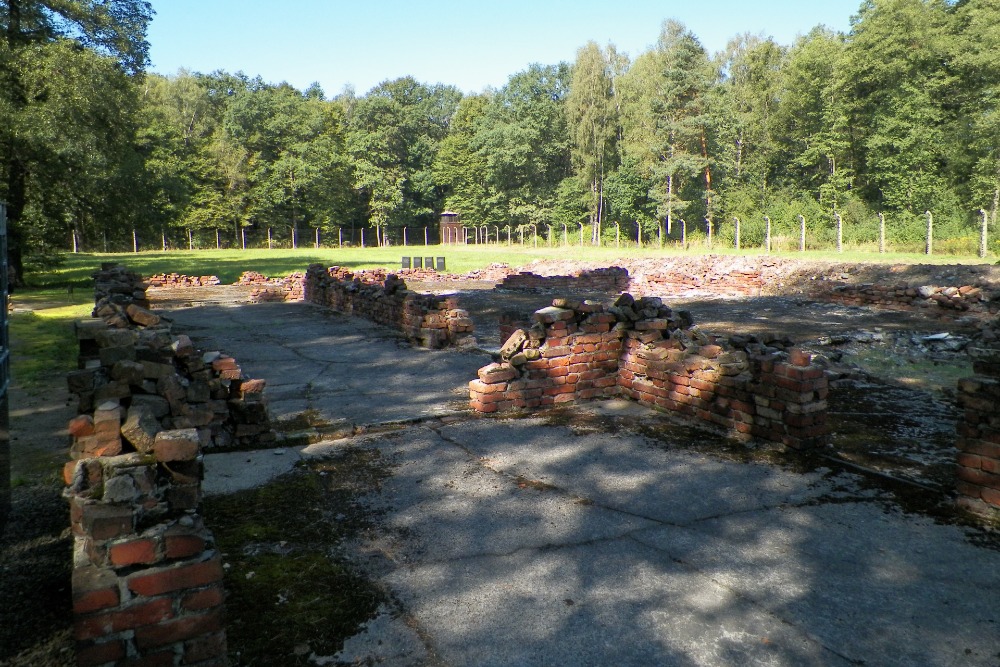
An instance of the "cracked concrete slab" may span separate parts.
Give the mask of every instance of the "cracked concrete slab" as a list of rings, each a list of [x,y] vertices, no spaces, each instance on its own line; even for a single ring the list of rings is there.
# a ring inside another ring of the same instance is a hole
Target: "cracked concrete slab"
[[[1000,660],[1000,610],[991,591],[1000,590],[1000,552],[974,544],[974,531],[903,513],[851,474],[801,473],[761,464],[745,464],[652,447],[638,436],[587,434],[530,420],[474,421],[438,428],[440,439],[419,428],[362,442],[394,461],[394,472],[371,501],[385,513],[380,531],[358,549],[369,557],[370,572],[391,590],[430,652],[447,665],[651,665],[997,665]],[[377,632],[354,638],[351,656],[377,655]]]
[[[376,449],[392,473],[361,500],[379,516],[378,526],[347,548],[353,561],[388,591],[392,602],[335,656],[314,656],[314,664],[449,665],[913,665],[1000,666],[1000,550],[997,537],[901,511],[891,495],[848,473],[821,469],[803,473],[768,464],[735,462],[684,446],[686,438],[714,438],[679,427],[654,440],[579,424],[553,425],[542,419],[470,419],[447,424],[432,421],[286,451],[206,455],[206,493],[264,483],[301,460],[330,455],[345,447]],[[303,405],[323,419],[375,423],[426,419],[463,398],[464,387],[486,356],[401,349],[398,337],[365,322],[322,313],[302,304],[264,304],[218,311],[176,311],[178,324],[198,324],[198,332],[268,381],[270,395],[287,413]],[[605,412],[635,415],[634,406],[608,403]]]
[[[178,331],[191,331],[192,340],[204,347],[235,355],[246,375],[267,379],[266,396],[282,403],[279,407],[283,419],[289,417],[293,410],[314,410],[332,421],[345,419],[359,425],[416,420],[445,415],[467,406],[469,380],[475,378],[478,369],[492,360],[485,353],[429,350],[411,347],[399,335],[386,328],[309,304],[292,302],[234,306],[206,306],[168,311]]]

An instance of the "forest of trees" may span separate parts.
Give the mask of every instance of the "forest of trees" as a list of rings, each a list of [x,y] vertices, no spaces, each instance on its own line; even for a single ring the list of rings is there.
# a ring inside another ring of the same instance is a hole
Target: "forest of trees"
[[[408,77],[381,83],[362,96],[348,90],[329,97],[317,84],[303,91],[236,72],[147,74],[146,28],[154,12],[145,0],[4,0],[0,5],[0,200],[7,202],[14,267],[40,265],[73,246],[93,251],[131,249],[134,231],[147,243],[232,245],[249,236],[310,243],[317,228],[325,239],[343,229],[371,229],[371,237],[399,242],[403,230],[431,226],[443,210],[454,210],[471,226],[585,230],[591,242],[614,233],[616,223],[654,242],[705,239],[731,244],[737,217],[745,245],[761,243],[765,215],[779,234],[796,235],[801,216],[809,221],[811,244],[830,243],[836,214],[843,220],[846,243],[874,243],[882,212],[897,247],[923,243],[925,211],[933,211],[936,236],[955,250],[973,250],[982,215],[996,222],[1000,180],[1000,0],[864,0],[845,35],[818,26],[789,46],[760,35],[736,35],[722,52],[710,54],[684,25],[667,20],[654,47],[630,57],[610,45],[582,44],[573,63],[537,64],[512,75],[502,88],[467,96],[451,85],[422,83]]]

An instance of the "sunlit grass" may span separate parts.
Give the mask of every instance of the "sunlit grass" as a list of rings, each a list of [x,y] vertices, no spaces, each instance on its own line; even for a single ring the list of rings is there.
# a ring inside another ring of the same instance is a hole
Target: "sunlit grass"
[[[92,295],[82,292],[70,294],[63,290],[25,290],[12,296],[13,311],[10,317],[10,327],[12,362],[12,377],[18,387],[32,393],[44,390],[56,376],[62,375],[76,367],[77,347],[73,326],[75,320],[89,317],[92,307]]]
[[[953,389],[960,379],[972,375],[971,361],[967,358],[939,362],[929,358],[915,358],[897,354],[887,350],[877,349],[862,350],[850,357],[851,362],[856,363],[874,376],[884,380],[914,389],[937,392]]]
[[[731,256],[759,256],[765,254],[759,249],[737,251],[733,248],[693,246],[685,250],[675,247],[638,247],[632,242],[601,247],[549,244],[540,237],[536,246],[532,238],[526,237],[526,243],[478,245],[454,245],[322,248],[225,250],[155,251],[132,253],[68,253],[61,267],[42,273],[29,275],[28,280],[34,287],[90,289],[93,274],[106,262],[122,264],[145,276],[161,273],[177,273],[189,275],[216,275],[226,285],[235,282],[244,271],[253,270],[268,276],[282,276],[305,269],[311,263],[344,266],[355,270],[378,268],[399,268],[402,257],[445,257],[447,272],[460,274],[485,267],[492,263],[505,263],[516,268],[541,259],[574,260],[612,264],[622,258],[661,258],[690,257],[708,254]],[[926,255],[918,253],[880,253],[849,248],[842,253],[828,251],[774,252],[773,257],[814,261],[856,263],[943,264],[979,264],[996,262],[995,256],[985,260],[972,256],[950,255]]]

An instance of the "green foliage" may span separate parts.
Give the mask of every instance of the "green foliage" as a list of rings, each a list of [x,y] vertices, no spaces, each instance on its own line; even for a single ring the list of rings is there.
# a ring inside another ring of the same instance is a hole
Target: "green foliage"
[[[865,0],[846,35],[818,27],[785,48],[766,36],[740,35],[710,58],[696,36],[675,20],[664,23],[657,43],[630,61],[612,46],[582,45],[573,64],[535,64],[511,76],[503,88],[465,97],[453,86],[423,84],[408,76],[383,82],[360,97],[350,90],[330,100],[316,84],[304,91],[240,74],[179,72],[174,76],[142,75],[151,7],[141,0],[12,0],[0,19],[0,195],[8,203],[15,268],[50,266],[61,248],[117,249],[138,246],[239,246],[297,245],[318,230],[328,237],[338,230],[367,231],[367,243],[402,242],[403,229],[434,229],[443,209],[456,210],[469,225],[558,227],[589,222],[592,244],[619,223],[649,240],[676,239],[681,218],[694,234],[712,223],[721,243],[733,242],[735,217],[742,220],[745,244],[762,242],[763,217],[769,215],[780,243],[797,247],[799,215],[807,219],[807,246],[834,245],[833,212],[844,220],[844,244],[863,247],[878,243],[878,212],[888,217],[890,249],[919,249],[925,233],[921,219],[927,209],[935,214],[937,242],[966,238],[981,207],[995,221],[1000,203],[1000,7],[1000,0]]]
[[[0,196],[7,203],[11,264],[20,278],[24,256],[48,254],[56,239],[67,238],[81,224],[98,219],[125,220],[133,214],[143,181],[141,160],[133,154],[131,139],[136,108],[133,77],[142,71],[147,59],[146,27],[152,16],[152,6],[143,0],[111,0],[99,3],[82,0],[9,0],[0,18]]]
[[[11,298],[15,305],[30,304],[31,311],[11,313],[10,322],[10,333],[12,341],[12,375],[21,388],[29,392],[43,392],[56,379],[76,367],[77,346],[73,326],[75,320],[88,317],[92,308],[91,295],[85,292],[78,294],[68,294],[65,289],[19,291]]]

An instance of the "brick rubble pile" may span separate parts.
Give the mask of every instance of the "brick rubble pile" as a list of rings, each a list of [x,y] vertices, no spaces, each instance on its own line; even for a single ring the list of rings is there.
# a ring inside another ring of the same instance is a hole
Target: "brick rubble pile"
[[[253,288],[250,293],[249,302],[254,303],[295,301],[303,301],[304,287],[304,274],[299,272],[292,273],[285,277],[269,278],[255,271],[245,271],[239,278],[236,284],[242,286],[249,286]]]
[[[567,292],[571,290],[581,292],[619,292],[629,289],[629,274],[626,269],[617,266],[578,271],[570,275],[539,275],[532,272],[513,273],[506,275],[496,287],[500,289],[522,291],[538,291],[543,290]]]
[[[150,287],[161,288],[176,288],[210,286],[216,286],[221,284],[220,279],[216,276],[212,275],[208,276],[189,276],[175,273],[151,275],[148,279]]]

